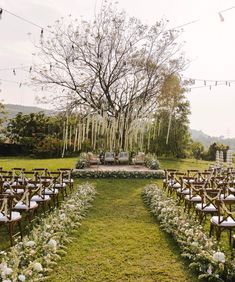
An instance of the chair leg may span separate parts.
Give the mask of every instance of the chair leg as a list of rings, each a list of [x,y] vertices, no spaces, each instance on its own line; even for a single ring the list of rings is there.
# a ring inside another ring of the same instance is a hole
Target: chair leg
[[[220,228],[218,226],[216,232],[216,237],[218,241],[220,240],[221,232]]]
[[[20,232],[21,240],[23,239],[22,229],[21,225],[21,221],[19,221],[17,222],[18,226]]]
[[[233,229],[229,228],[229,237],[230,247],[232,244],[232,230]]]
[[[214,225],[210,224],[210,228],[209,237],[211,237],[213,233],[213,226]]]
[[[11,246],[13,246],[13,223],[11,222],[9,222],[8,225],[9,234],[10,238]]]
[[[57,204],[56,204],[58,208],[59,206],[59,191],[56,196],[56,200]]]

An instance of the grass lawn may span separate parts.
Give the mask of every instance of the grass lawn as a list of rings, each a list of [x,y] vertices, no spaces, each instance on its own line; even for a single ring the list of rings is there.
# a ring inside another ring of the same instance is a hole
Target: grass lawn
[[[44,167],[50,170],[55,170],[61,167],[71,168],[75,168],[76,161],[78,160],[78,157],[68,158],[46,159],[36,159],[17,157],[0,157],[0,167],[3,167],[4,170],[8,170],[14,167],[21,167],[25,168],[29,170],[36,167]],[[188,169],[198,169],[203,170],[209,167],[210,162],[206,161],[197,160],[191,159],[173,159],[159,158],[160,165],[161,169],[177,169],[181,171],[185,171]]]
[[[189,169],[198,169],[202,171],[209,168],[209,165],[213,162],[199,160],[191,159],[173,159],[159,158],[160,166],[163,169],[178,169],[181,173],[181,171],[184,172]]]
[[[188,270],[187,264],[180,256],[179,250],[175,242],[166,233],[161,231],[159,226],[144,204],[141,198],[141,192],[144,186],[149,183],[154,182],[153,180],[123,179],[105,179],[101,180],[89,180],[95,184],[98,194],[88,215],[82,222],[81,228],[73,231],[74,240],[68,247],[68,252],[57,265],[49,281],[53,282],[70,281],[87,281],[91,282],[106,281],[138,281],[147,282],[153,281],[157,282],[186,281],[199,281]],[[65,167],[74,168],[77,158],[53,159],[44,159],[38,160],[22,158],[0,158],[0,165],[6,170],[16,167],[23,167],[29,170],[36,167],[45,167],[52,171],[60,167]],[[190,160],[180,160],[160,159],[161,169],[174,168],[184,172],[188,169],[198,169],[202,170],[208,168],[209,162]],[[1,235],[0,249],[5,249],[9,244],[9,240],[6,231],[1,228],[0,237]],[[79,180],[80,183],[85,180]]]
[[[98,190],[98,194],[88,215],[83,221],[81,228],[73,232],[74,240],[68,247],[68,253],[59,263],[56,270],[49,280],[52,282],[69,281],[141,281],[145,282],[152,281],[164,282],[179,281],[198,281],[187,271],[187,264],[181,259],[178,248],[173,240],[165,233],[161,231],[154,218],[144,205],[141,196],[142,187],[151,182],[151,180],[113,180],[100,180],[92,181]]]
[[[48,159],[34,159],[30,158],[14,157],[4,157],[0,158],[0,167],[3,167],[3,170],[9,170],[15,167],[20,168],[24,168],[27,170],[31,170],[34,168],[44,168],[44,167],[51,171],[54,171],[58,169],[56,168],[75,168],[75,165],[78,158],[74,157],[75,158],[68,158]]]

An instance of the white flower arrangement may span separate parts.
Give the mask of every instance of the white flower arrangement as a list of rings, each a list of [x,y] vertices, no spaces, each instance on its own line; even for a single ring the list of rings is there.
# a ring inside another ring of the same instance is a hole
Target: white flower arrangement
[[[43,281],[47,279],[52,269],[52,267],[56,265],[56,260],[60,259],[62,255],[66,253],[66,244],[72,240],[68,237],[72,229],[80,226],[80,222],[95,196],[96,192],[93,186],[86,182],[85,184],[79,185],[77,192],[72,193],[61,205],[46,217],[41,219],[41,222],[32,229],[29,236],[25,236],[21,242],[10,248],[8,252],[1,252],[0,277],[0,281],[10,282],[39,281]]]
[[[164,191],[156,185],[153,184],[145,186],[143,194],[144,199],[149,206],[152,213],[156,216],[159,221],[161,226],[167,233],[171,234],[178,243],[182,251],[181,255],[190,260],[190,268],[198,272],[199,274],[198,279],[206,279],[210,281],[235,281],[235,263],[234,259],[226,259],[224,253],[220,251],[219,244],[212,238],[208,238],[199,222],[192,218],[188,213],[184,212],[184,208],[176,203],[176,201],[172,198],[167,196]]]
[[[131,178],[140,179],[150,179],[154,178],[155,179],[160,179],[164,178],[165,174],[163,170],[149,171],[89,171],[83,170],[85,171],[79,170],[75,170],[73,173],[73,177],[76,178],[116,178],[127,179]]]

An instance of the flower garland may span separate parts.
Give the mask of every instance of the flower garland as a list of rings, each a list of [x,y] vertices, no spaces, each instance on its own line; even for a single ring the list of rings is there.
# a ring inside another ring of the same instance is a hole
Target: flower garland
[[[7,252],[1,252],[2,257],[0,267],[0,281],[7,282],[42,281],[46,280],[52,269],[56,264],[56,260],[60,259],[62,255],[66,253],[66,243],[70,242],[71,238],[68,237],[72,229],[80,226],[80,222],[94,197],[96,193],[95,188],[90,184],[86,183],[78,186],[77,191],[69,196],[69,198],[62,203],[59,209],[56,209],[45,218],[41,218],[41,222],[32,229],[29,236],[25,236],[22,241],[18,243]]]
[[[159,189],[155,184],[149,184],[144,189],[143,196],[145,201],[149,206],[152,213],[156,216],[160,223],[160,225],[167,233],[171,234],[178,243],[182,251],[181,255],[191,261],[189,267],[199,273],[198,279],[205,279],[209,281],[235,281],[235,263],[234,259],[226,258],[224,253],[220,251],[219,244],[211,238],[208,238],[199,222],[195,220],[188,214],[184,212],[184,208],[182,206],[178,206],[173,198],[166,196],[163,190]]]
[[[98,171],[100,170],[94,171],[89,171],[83,170],[85,171],[79,170],[74,170],[73,174],[73,178],[114,178],[127,179],[131,178],[142,179],[163,179],[165,175],[164,171],[163,170],[149,171],[117,171],[119,170],[113,171]]]

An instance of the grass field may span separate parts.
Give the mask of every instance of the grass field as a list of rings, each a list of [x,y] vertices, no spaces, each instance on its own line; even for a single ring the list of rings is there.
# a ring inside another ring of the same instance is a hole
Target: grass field
[[[78,158],[74,157],[75,158],[69,158],[49,159],[33,159],[29,158],[13,157],[4,157],[0,158],[0,167],[3,167],[4,170],[8,170],[13,168],[16,167],[21,168],[25,168],[26,170],[30,170],[37,167],[44,167],[51,171],[60,168],[64,167],[65,168],[75,168],[75,165]]]
[[[164,232],[160,228],[153,216],[150,215],[141,198],[141,191],[146,184],[153,182],[153,180],[137,180],[106,179],[104,180],[89,180],[96,185],[98,193],[93,206],[79,229],[73,231],[74,240],[68,247],[68,253],[59,261],[53,276],[48,280],[52,282],[67,281],[96,281],[117,281],[168,282],[199,281],[188,270],[187,264],[180,256],[178,247],[174,241]],[[38,160],[15,158],[0,158],[0,166],[7,170],[16,167],[23,167],[29,170],[36,167],[45,167],[51,170],[55,170],[60,167],[65,167],[74,168],[77,158],[54,159]],[[160,159],[161,169],[174,168],[183,171],[190,169],[198,169],[202,170],[208,167],[208,162],[189,160],[180,160]],[[0,249],[6,249],[9,245],[8,236],[5,229],[1,228],[0,237],[1,235]],[[77,180],[77,183],[84,180]]]
[[[167,282],[198,281],[187,271],[187,264],[181,259],[178,248],[173,240],[165,233],[161,231],[155,220],[144,205],[141,196],[141,192],[144,186],[152,180],[111,180],[99,180],[93,181],[98,191],[93,207],[89,212],[87,216],[82,223],[81,228],[73,232],[75,238],[71,245],[69,245],[68,254],[59,262],[57,271],[48,279],[52,282],[68,281],[116,281],[140,281],[144,282],[157,281]]]
[[[55,170],[61,167],[71,168],[75,168],[76,161],[79,159],[75,157],[71,158],[48,159],[35,159],[15,157],[0,157],[0,167],[3,167],[4,170],[8,170],[14,167],[21,167],[25,168],[29,170],[36,167],[44,167],[50,170]],[[198,169],[203,170],[209,167],[210,162],[198,160],[188,159],[169,159],[159,158],[161,169],[177,169],[181,171],[185,171],[188,169]]]

